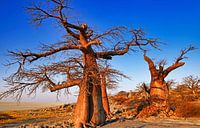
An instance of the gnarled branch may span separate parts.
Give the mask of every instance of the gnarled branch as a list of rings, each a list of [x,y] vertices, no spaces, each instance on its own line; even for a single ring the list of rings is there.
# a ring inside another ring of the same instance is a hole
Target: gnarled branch
[[[81,80],[69,80],[71,81],[62,82],[64,83],[52,86],[49,88],[51,91],[52,92],[62,89],[71,87],[76,86],[80,86],[81,84]]]
[[[145,53],[144,55],[144,59],[148,64],[151,75],[152,76],[154,76],[158,74],[157,69],[156,71],[156,66],[155,66],[153,61],[147,56],[146,55]]]
[[[189,46],[188,48],[184,49],[181,50],[181,54],[180,55],[176,60],[174,64],[170,66],[165,70],[164,71],[165,76],[167,76],[169,72],[170,72],[175,69],[184,65],[186,63],[182,62],[179,62],[182,60],[188,57],[184,56],[189,52],[196,49],[194,46]]]
[[[197,48],[193,46],[189,46],[189,47],[181,50],[181,53],[179,57],[178,56],[175,62],[176,63],[180,62],[182,60],[187,58],[185,55],[189,52],[194,50],[197,49]]]
[[[121,43],[124,41],[121,42],[117,42],[116,45],[115,45],[113,50],[104,51],[100,52],[96,52],[96,54],[97,58],[110,59],[112,59],[112,56],[123,55],[127,53],[130,49],[133,46],[138,47],[142,50],[145,50],[141,47],[143,46],[147,46],[148,44],[154,47],[157,47],[157,41],[152,39],[146,39],[142,33],[140,29],[138,30],[131,30],[132,35],[132,39],[129,41],[125,41],[123,42],[125,43]],[[124,44],[124,46],[120,47],[118,47],[122,44]]]
[[[39,59],[43,57],[46,57],[61,51],[65,50],[78,49],[80,50],[82,47],[78,45],[73,45],[69,44],[71,45],[65,45],[58,48],[53,49],[49,49],[49,50],[43,53],[34,53],[29,51],[22,53],[24,52],[17,52],[9,51],[9,53],[11,56],[15,56],[20,59],[22,59],[23,63],[25,60],[29,60],[27,61],[32,62]]]

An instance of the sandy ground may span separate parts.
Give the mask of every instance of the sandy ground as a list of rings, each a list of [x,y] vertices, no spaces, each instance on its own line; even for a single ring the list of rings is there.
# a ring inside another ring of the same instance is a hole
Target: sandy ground
[[[0,102],[0,111],[5,111],[20,110],[25,110],[38,109],[47,107],[51,107],[58,106],[63,104],[65,103],[58,103],[60,102],[56,103],[47,103],[49,102],[45,103],[41,103],[25,102]]]
[[[29,126],[27,128],[33,128],[29,125],[38,127],[39,126],[55,126],[55,128],[58,126],[63,126],[68,128],[72,128],[72,123],[70,123],[73,119],[72,108],[69,104],[66,108],[59,105],[63,103],[19,103],[15,103],[1,102],[0,105],[0,128],[16,128],[23,125],[28,125]],[[139,120],[135,119],[129,120],[124,118],[120,118],[116,120],[109,120],[106,124],[102,126],[98,126],[98,128],[200,128],[200,118],[190,118],[186,119],[182,118],[159,119],[154,117],[152,117],[145,120]]]
[[[142,120],[132,119],[134,120],[130,120],[118,121],[104,125],[102,128],[200,128],[200,120],[198,119],[167,119],[161,119],[163,120],[157,119],[152,119],[146,120],[140,121]]]
[[[97,128],[200,128],[200,120],[196,119],[184,120],[186,119],[172,119],[156,120],[140,121],[136,119],[134,120],[129,120],[119,121],[110,122],[102,126],[97,126]],[[48,126],[51,126],[51,124],[49,124],[49,122],[56,122],[50,119],[47,120],[43,119],[31,119],[33,120],[29,120],[21,121],[17,122],[8,124],[0,125],[0,128],[15,128],[21,126],[22,124],[33,123],[35,124],[43,122],[48,122],[48,124]],[[71,126],[67,126],[67,128],[74,128]],[[61,121],[62,120],[57,120],[57,122]]]

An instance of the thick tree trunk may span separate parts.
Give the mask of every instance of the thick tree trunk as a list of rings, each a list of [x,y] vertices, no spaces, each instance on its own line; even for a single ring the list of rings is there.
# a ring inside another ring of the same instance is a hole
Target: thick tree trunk
[[[89,53],[84,55],[84,63],[85,67],[84,72],[83,81],[81,85],[78,99],[77,104],[75,110],[75,128],[81,128],[87,123],[89,123],[93,125],[98,125],[104,123],[106,118],[104,109],[103,107],[101,94],[102,94],[101,90],[101,86],[100,77],[98,70],[98,66],[95,58],[93,52],[91,52]]]
[[[159,100],[167,101],[168,95],[168,90],[166,82],[162,81],[164,80],[158,81],[160,80],[156,80],[152,82],[151,81],[150,90],[150,97],[152,101],[152,103],[156,102],[155,103],[157,102],[153,100],[155,99],[161,99]]]
[[[91,122],[92,124],[97,125],[105,123],[106,116],[105,113],[102,102],[101,92],[101,88],[98,84],[98,86],[95,85],[93,88],[92,96],[92,100],[93,106],[92,106],[93,108]]]
[[[159,108],[164,108],[168,107],[168,97],[169,91],[166,83],[163,79],[162,81],[156,80],[158,81],[153,81],[150,86],[151,86],[150,89],[150,104],[158,107]]]
[[[84,124],[86,124],[88,122],[89,114],[89,97],[86,90],[84,89],[87,87],[81,86],[80,85],[80,89],[78,98],[75,109],[74,116],[74,122],[75,128],[82,128]]]
[[[161,80],[155,80],[151,82],[150,87],[150,105],[145,108],[139,113],[137,117],[139,118],[143,118],[151,116],[159,115],[162,112],[166,117],[169,109],[168,101],[168,97],[169,91],[166,83],[163,79]]]
[[[107,116],[107,117],[110,116],[111,112],[110,113],[110,108],[107,94],[106,83],[106,79],[104,75],[102,75],[101,78],[101,84],[102,96],[102,100],[104,109]]]
[[[143,109],[137,116],[137,118],[142,118],[151,116],[155,115],[159,115],[163,111],[166,116],[169,110],[168,100],[169,90],[168,86],[164,79],[171,70],[174,69],[174,65],[173,64],[173,68],[168,68],[165,70],[164,71],[163,66],[159,66],[159,69],[156,69],[156,67],[153,62],[148,56],[144,55],[144,58],[147,63],[148,63],[150,72],[151,74],[150,92],[150,97],[149,102],[150,100],[150,105]]]
[[[154,115],[158,115],[162,112],[165,116],[168,116],[168,113],[170,109],[169,103],[168,102],[169,88],[167,84],[164,79],[166,78],[169,73],[177,68],[182,66],[186,63],[182,62],[179,61],[183,59],[184,59],[184,54],[185,54],[189,51],[194,49],[191,47],[187,48],[189,49],[183,50],[181,51],[181,55],[177,58],[175,63],[168,67],[169,68],[164,69],[164,65],[161,61],[160,64],[158,66],[160,67],[157,69],[155,64],[154,63],[149,57],[144,54],[144,59],[148,64],[151,75],[150,92],[150,105],[142,110],[138,115],[137,117],[139,118],[148,117]]]

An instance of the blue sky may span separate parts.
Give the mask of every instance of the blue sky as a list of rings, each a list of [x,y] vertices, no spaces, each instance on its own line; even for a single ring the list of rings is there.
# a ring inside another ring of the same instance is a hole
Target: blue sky
[[[97,30],[104,30],[113,26],[118,26],[123,25],[132,28],[142,28],[151,37],[159,38],[161,42],[167,44],[161,46],[162,51],[154,50],[149,52],[148,54],[151,58],[155,58],[158,60],[163,58],[168,60],[168,64],[171,64],[175,58],[179,53],[180,49],[186,47],[190,44],[192,44],[200,48],[200,7],[200,0],[125,0],[121,1],[109,0],[71,0],[72,13],[73,19],[79,19],[80,21],[88,23],[89,26]],[[50,22],[45,22],[40,28],[35,28],[33,24],[30,24],[30,18],[25,9],[25,8],[31,0],[14,0],[12,1],[1,1],[0,8],[0,18],[1,16],[0,25],[0,69],[0,88],[5,85],[2,78],[8,76],[15,67],[8,69],[1,64],[7,59],[6,52],[8,50],[13,50],[17,49],[21,50],[29,48],[34,50],[38,47],[40,43],[53,43],[59,40],[63,33],[62,29],[58,27]],[[133,80],[123,80],[119,86],[118,90],[129,90],[134,89],[136,84],[140,82],[149,82],[150,78],[147,65],[143,59],[142,54],[138,52],[119,57],[114,57],[111,63],[114,67],[129,75]],[[200,61],[199,57],[200,55],[200,49],[199,49],[188,54],[189,59],[185,60],[186,65],[176,70],[169,75],[167,79],[175,79],[179,81],[184,77],[190,75],[200,75],[200,69],[199,65]],[[42,94],[42,99],[40,93],[38,93],[35,99],[31,98],[24,98],[25,101],[54,101],[56,100],[55,95],[48,93]],[[51,100],[47,97],[52,97]]]

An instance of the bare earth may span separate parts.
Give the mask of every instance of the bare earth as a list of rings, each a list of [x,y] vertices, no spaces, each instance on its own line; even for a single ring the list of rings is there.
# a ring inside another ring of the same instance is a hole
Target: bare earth
[[[105,126],[102,127],[105,128],[200,128],[200,120],[198,119],[192,119],[188,120],[182,119],[161,119],[163,120],[155,119],[143,120],[143,121],[135,119],[131,120],[126,120],[122,122],[123,121],[119,121],[105,125]]]
[[[60,105],[60,103],[49,103],[45,104],[37,103],[11,103],[1,102],[0,105],[0,128],[17,128],[15,127],[39,128],[43,126],[54,127],[61,127],[73,127],[72,121],[73,119],[73,112],[72,114],[73,105]],[[185,119],[181,118],[160,119],[153,117],[146,119],[147,120],[127,119],[122,117],[122,118],[113,119],[113,122],[112,120],[108,120],[107,124],[106,124],[100,127],[105,128],[200,128],[200,119],[198,118],[191,118]]]
[[[0,102],[0,111],[5,111],[20,110],[25,110],[38,109],[48,107],[58,106],[64,104],[62,103],[40,103],[24,102]]]

